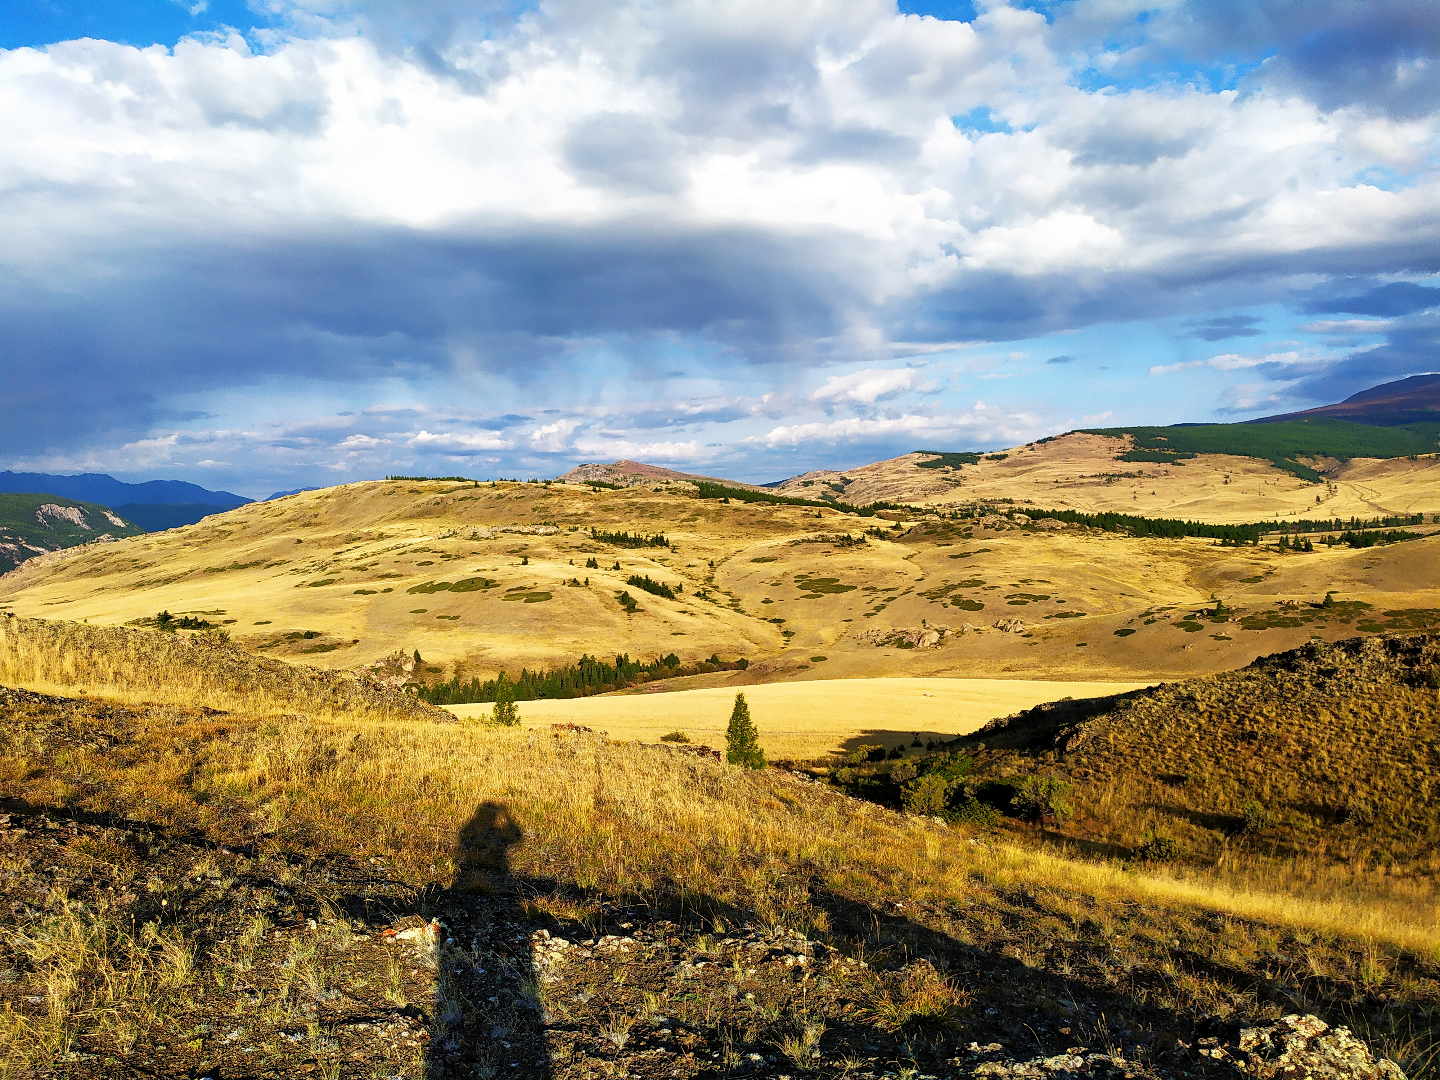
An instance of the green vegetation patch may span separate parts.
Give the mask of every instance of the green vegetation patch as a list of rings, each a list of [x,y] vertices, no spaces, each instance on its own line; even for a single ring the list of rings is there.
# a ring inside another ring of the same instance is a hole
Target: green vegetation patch
[[[1360,601],[1331,601],[1303,605],[1281,605],[1272,610],[1245,615],[1240,620],[1240,626],[1246,630],[1263,630],[1279,628],[1293,628],[1323,620],[1327,622],[1332,620],[1347,627],[1358,616],[1370,609],[1371,605]],[[1366,629],[1362,625],[1356,629]]]
[[[839,578],[825,577],[810,577],[798,575],[795,580],[797,588],[802,589],[803,595],[799,599],[813,599],[818,598],[825,594],[839,594],[855,590],[858,586],[840,583]]]
[[[1129,627],[1114,630],[1114,636],[1121,637],[1127,637],[1136,633],[1136,629]]]
[[[947,558],[954,559],[964,559],[969,558],[975,555],[986,553],[990,553],[992,549],[984,548],[971,551],[951,554]]]
[[[508,593],[501,599],[505,601],[521,601],[525,603],[538,603],[552,600],[552,593],[545,591],[520,591]]]
[[[446,591],[461,593],[487,590],[497,587],[500,583],[496,580],[478,576],[463,579],[454,583],[442,581],[438,582],[430,581],[406,589],[407,594],[430,594]]]
[[[1208,424],[1178,426],[1086,429],[1086,433],[1115,437],[1132,436],[1136,449],[1117,458],[1125,461],[1155,460],[1132,455],[1145,451],[1157,453],[1163,461],[1199,454],[1228,454],[1268,460],[1277,467],[1308,481],[1320,481],[1320,473],[1296,459],[1324,457],[1345,461],[1358,457],[1389,458],[1435,453],[1440,442],[1440,424],[1430,423],[1396,427],[1384,427],[1328,418],[1267,423]]]
[[[963,452],[946,452],[922,450],[914,453],[929,455],[931,459],[915,463],[918,467],[927,469],[954,468],[968,464],[978,464],[983,456],[979,453]]]
[[[1086,613],[1081,611],[1068,610],[1054,613],[1044,616],[1045,619],[1060,619],[1060,620],[1084,617]]]
[[[753,563],[768,563],[777,561],[777,557],[764,556],[762,557],[757,557],[750,560]]]
[[[1203,630],[1203,624],[1189,619],[1184,619],[1171,624],[1185,632],[1190,633],[1197,632]]]
[[[634,661],[626,654],[616,655],[612,663],[585,654],[574,664],[553,669],[532,671],[522,668],[519,678],[506,681],[517,702],[544,699],[568,699],[605,693],[658,679],[682,677],[719,671],[746,670],[750,662],[744,658],[724,662],[715,653],[708,659],[686,664],[674,652],[649,662]],[[417,688],[419,696],[432,704],[445,705],[494,701],[499,679],[482,681],[475,677],[464,681],[457,675],[447,682]],[[681,738],[664,741],[686,741]]]
[[[956,601],[951,601],[951,606],[965,611],[978,611],[983,609],[985,605],[982,601],[967,598],[963,598]]]
[[[1049,600],[1052,597],[1048,594],[1035,594],[1020,592],[1005,594],[1005,598],[1011,600],[1019,600],[1027,602],[1036,602]]]
[[[625,531],[617,532],[604,531],[591,527],[590,536],[593,541],[623,548],[671,548],[671,543],[663,533],[647,535]]]
[[[648,574],[644,576],[632,575],[627,580],[627,584],[641,589],[646,592],[672,600],[676,599],[675,591],[672,587],[662,582],[652,580]]]
[[[341,579],[335,578],[328,578],[307,583],[307,587],[313,588],[327,586],[337,583]]]

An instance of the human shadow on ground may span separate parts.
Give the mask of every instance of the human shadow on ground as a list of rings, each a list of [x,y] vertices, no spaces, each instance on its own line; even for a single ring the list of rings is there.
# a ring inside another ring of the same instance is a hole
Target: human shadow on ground
[[[436,986],[426,1078],[585,1075],[594,1067],[643,1076],[762,1076],[796,1072],[796,1039],[808,1028],[821,1032],[802,1052],[816,1075],[839,1074],[843,1061],[938,1068],[966,1052],[1017,1059],[1064,1054],[1071,1046],[1114,1047],[1153,1066],[1182,1063],[1193,1076],[1224,1072],[1182,1045],[1220,1031],[1214,1022],[1171,1006],[1179,979],[1201,977],[1227,989],[1294,1009],[1301,1003],[1250,973],[1179,948],[1163,949],[1139,965],[1113,951],[1108,932],[1061,934],[1053,911],[1028,889],[1012,888],[992,910],[969,913],[967,903],[906,905],[841,894],[816,868],[787,875],[791,908],[761,910],[663,882],[640,896],[601,896],[555,880],[512,872],[509,853],[523,834],[506,806],[490,801],[479,807],[457,838],[454,882],[423,897],[417,912],[438,922]],[[902,1011],[918,973],[931,986],[947,980],[961,991],[964,1008],[946,1020]],[[1334,1003],[1310,999],[1304,1009],[1343,1023]],[[885,1021],[885,1001],[904,1006]],[[804,936],[787,931],[809,919]],[[555,942],[571,950],[556,962]]]

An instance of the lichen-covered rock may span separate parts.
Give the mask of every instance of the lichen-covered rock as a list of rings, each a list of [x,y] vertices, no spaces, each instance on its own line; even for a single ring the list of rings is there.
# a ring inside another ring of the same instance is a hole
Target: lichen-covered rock
[[[1331,1028],[1317,1017],[1291,1014],[1268,1026],[1244,1029],[1240,1034],[1236,1064],[1247,1074],[1267,1080],[1403,1080],[1404,1073],[1393,1061],[1373,1056],[1367,1046],[1346,1028]]]

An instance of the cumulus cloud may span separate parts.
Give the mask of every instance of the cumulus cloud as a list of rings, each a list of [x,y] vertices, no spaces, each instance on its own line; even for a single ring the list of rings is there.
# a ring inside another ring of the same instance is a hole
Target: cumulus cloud
[[[873,404],[878,400],[890,397],[915,386],[919,372],[914,369],[887,369],[871,368],[841,376],[833,376],[809,394],[809,400],[824,403],[850,402]]]
[[[984,341],[1027,342],[1011,359],[1055,352],[1035,338],[1140,320],[1182,320],[1182,335],[1209,341],[1260,336],[1260,321],[1234,308],[1292,304],[1309,315],[1413,316],[1434,306],[1440,289],[1413,281],[1437,264],[1440,184],[1427,170],[1439,135],[1435,22],[1399,0],[1326,0],[1136,6],[1083,0],[1044,14],[997,2],[968,22],[898,14],[885,0],[742,0],[729,4],[558,1],[534,7],[441,0],[266,0],[274,29],[188,38],[166,49],[86,39],[0,53],[0,274],[0,347],[8,380],[0,458],[137,461],[175,432],[220,444],[144,460],[230,462],[284,488],[296,469],[358,470],[426,455],[555,463],[611,445],[762,467],[766,447],[942,435],[913,409],[889,420],[875,411],[905,393],[932,393],[915,369],[886,367],[898,355],[936,355]],[[1285,393],[1312,393],[1418,363],[1434,330],[1393,325],[1381,350],[1314,361],[1230,354],[1153,368],[1314,372]],[[985,428],[943,401],[953,436],[994,441],[1029,429],[1026,420]],[[1049,416],[1065,414],[1068,372],[1055,356]],[[488,415],[446,417],[444,403],[486,403]],[[1232,52],[1238,77],[1212,86],[1209,73]],[[335,420],[346,410],[368,417],[359,428]]]

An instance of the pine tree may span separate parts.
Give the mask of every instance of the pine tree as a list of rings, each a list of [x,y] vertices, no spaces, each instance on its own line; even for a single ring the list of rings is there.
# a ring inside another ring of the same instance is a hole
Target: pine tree
[[[502,671],[497,679],[494,704],[491,717],[492,723],[501,726],[519,726],[520,720],[518,708],[515,703],[515,690]]]
[[[743,693],[737,693],[726,736],[726,759],[728,763],[751,769],[765,768],[765,757],[758,743],[758,732],[751,718]]]

